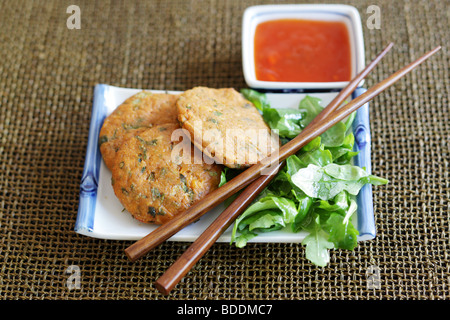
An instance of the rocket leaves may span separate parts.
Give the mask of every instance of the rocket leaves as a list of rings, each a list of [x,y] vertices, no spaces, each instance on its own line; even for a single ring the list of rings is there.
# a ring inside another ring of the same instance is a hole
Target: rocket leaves
[[[322,167],[310,163],[306,168],[299,169],[291,178],[293,183],[310,197],[325,200],[329,200],[333,198],[339,193],[345,190],[350,194],[356,196],[364,185],[368,183],[377,184],[383,184],[387,183],[387,180],[368,174],[365,170],[359,167],[347,164],[345,165],[340,165],[332,163]]]
[[[354,117],[352,114],[306,145],[296,154],[287,158],[285,166],[269,184],[257,199],[238,217],[233,226],[231,243],[235,243],[237,247],[243,247],[252,239],[263,233],[282,229],[287,232],[299,232],[303,231],[307,233],[302,243],[305,247],[305,257],[317,266],[326,266],[330,260],[329,249],[340,249],[353,250],[357,244],[358,231],[351,221],[357,210],[356,197],[363,186],[367,184],[379,185],[386,184],[387,180],[367,173],[363,168],[352,165],[352,159],[357,153],[354,149],[354,138],[351,128]],[[277,130],[282,141],[287,141],[298,135],[304,127],[322,111],[320,99],[308,96],[301,100],[298,109],[276,109],[271,107],[265,95],[250,89],[244,89],[240,92],[261,111],[264,119],[273,130]]]

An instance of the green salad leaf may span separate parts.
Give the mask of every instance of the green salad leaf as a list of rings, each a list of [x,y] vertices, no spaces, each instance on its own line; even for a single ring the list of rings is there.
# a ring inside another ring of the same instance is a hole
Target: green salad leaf
[[[305,245],[305,254],[306,258],[314,264],[321,267],[325,267],[330,260],[329,249],[335,248],[334,243],[328,240],[328,234],[322,229],[320,224],[320,220],[318,216],[316,216],[312,223],[313,227],[308,235],[304,239],[302,243]]]
[[[232,235],[232,242],[236,241],[236,246],[244,246],[248,240],[256,236],[261,232],[267,232],[283,228],[292,222],[297,213],[297,209],[294,201],[284,197],[280,197],[272,195],[263,196],[263,197],[248,207],[246,211],[236,220]],[[237,231],[244,233],[239,237],[236,238]]]
[[[349,165],[351,164],[341,165],[331,163],[323,167],[321,167],[311,163],[305,168],[298,170],[291,178],[292,182],[306,194],[311,197],[323,200],[328,200],[335,197],[339,193],[344,190],[353,195],[357,195],[362,187],[369,182],[376,185],[382,184],[386,184],[387,180],[368,174],[365,170],[357,166]]]
[[[321,105],[321,99],[314,97],[308,95],[300,101],[299,108],[300,113],[306,113],[303,123],[303,128],[307,126],[323,109]],[[322,139],[322,144],[327,147],[339,147],[343,143],[347,129],[347,124],[341,121],[321,135]],[[351,125],[351,120],[348,124]]]
[[[340,214],[336,212],[332,212],[327,220],[326,220],[324,228],[326,229],[329,234],[329,240],[333,242],[336,248],[340,248],[349,250],[353,250],[357,244],[357,235],[359,234],[357,230],[353,225],[351,221],[352,215],[356,212],[357,208],[356,201],[351,198],[349,207],[345,215]]]
[[[293,138],[299,134],[304,128],[302,122],[304,115],[300,111],[293,109],[284,109],[266,108],[264,111],[263,116],[268,125],[275,130],[281,136],[289,138]]]
[[[283,229],[287,232],[299,232],[303,231],[307,233],[302,243],[305,247],[305,257],[317,266],[326,266],[330,259],[329,249],[342,249],[353,250],[357,244],[358,231],[351,221],[357,210],[356,196],[365,184],[381,185],[388,183],[386,179],[369,174],[362,168],[352,165],[352,158],[359,153],[354,150],[354,138],[351,127],[356,113],[353,113],[302,148],[298,153],[287,158],[286,164],[252,204],[235,220],[230,241],[238,247],[243,247],[259,234]],[[264,119],[272,130],[277,130],[282,142],[286,142],[298,135],[322,110],[320,99],[308,95],[300,101],[298,109],[280,109],[272,108],[265,94],[249,89],[242,89],[241,93],[259,109]],[[233,169],[225,169],[221,177],[221,186],[233,176]]]
[[[272,108],[265,94],[251,89],[242,89],[241,92],[247,100],[251,102],[261,111],[263,118],[270,128],[278,133],[281,138],[286,138],[291,139],[297,136],[323,109],[321,105],[321,99],[314,97],[308,95],[301,100],[297,109],[285,108]],[[351,129],[351,125],[356,114],[353,113],[342,121],[339,122],[331,128],[321,135],[322,139],[322,144],[326,147],[340,147],[344,142],[347,134]]]
[[[261,111],[263,118],[270,128],[278,133],[280,137],[293,138],[299,134],[307,124],[305,121],[306,112],[288,108],[272,108],[265,94],[249,89],[242,89],[241,93]]]

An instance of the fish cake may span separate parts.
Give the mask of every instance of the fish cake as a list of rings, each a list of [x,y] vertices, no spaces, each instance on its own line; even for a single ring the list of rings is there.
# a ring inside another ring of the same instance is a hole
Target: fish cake
[[[157,124],[174,123],[178,123],[177,116],[176,101],[179,95],[160,93],[153,93],[149,91],[142,91],[127,99],[112,112],[105,120],[100,131],[99,138],[99,145],[102,156],[107,167],[111,169],[116,152],[124,139],[137,134]]]
[[[212,158],[218,163],[233,168],[242,168],[250,166],[273,154],[279,147],[279,139],[270,129],[254,105],[233,88],[226,88],[216,89],[204,87],[196,87],[182,93],[177,101],[178,119],[182,127],[187,130],[193,143],[208,156]]]
[[[112,183],[115,194],[127,211],[131,213],[133,217],[144,223],[163,224],[184,211],[219,186],[222,167],[214,163],[208,164],[204,161],[200,152],[195,152],[194,147],[186,135],[180,143],[179,139],[172,139],[172,133],[181,128],[178,124],[166,124],[152,127],[124,140],[117,152],[112,170]],[[184,143],[188,151],[179,147]],[[182,157],[178,157],[182,152]]]

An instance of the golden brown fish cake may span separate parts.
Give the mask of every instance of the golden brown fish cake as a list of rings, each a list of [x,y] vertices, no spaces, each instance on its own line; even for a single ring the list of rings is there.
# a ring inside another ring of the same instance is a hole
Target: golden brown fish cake
[[[160,93],[154,93],[147,91],[141,91],[126,100],[111,113],[105,120],[100,131],[99,138],[99,144],[101,153],[107,167],[111,169],[116,152],[123,140],[157,124],[174,123],[178,123],[177,116],[176,101],[179,95]]]
[[[231,88],[214,89],[205,87],[196,87],[181,94],[177,102],[178,118],[183,128],[189,131],[192,142],[200,149],[210,157],[214,158],[216,162],[232,168],[247,167],[273,154],[279,147],[278,137],[273,134],[254,105],[235,90]]]
[[[220,180],[222,166],[215,164],[206,164],[201,158],[195,158],[194,147],[188,138],[184,138],[190,153],[187,158],[184,153],[182,158],[191,160],[182,162],[176,157],[183,148],[179,148],[179,140],[173,141],[171,137],[174,130],[182,128],[177,124],[157,125],[141,132],[137,135],[124,140],[116,155],[112,169],[112,181],[114,192],[124,207],[138,220],[145,223],[162,224],[170,220],[175,216],[180,214],[193,204],[218,187]]]

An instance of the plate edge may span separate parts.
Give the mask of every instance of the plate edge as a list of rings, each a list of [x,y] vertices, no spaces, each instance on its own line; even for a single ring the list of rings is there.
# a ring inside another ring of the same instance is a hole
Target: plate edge
[[[88,137],[88,142],[86,152],[86,156],[80,186],[79,203],[78,212],[75,224],[74,231],[84,235],[88,232],[92,232],[94,228],[95,209],[97,198],[100,165],[101,163],[101,156],[98,144],[98,138],[102,123],[106,115],[105,107],[105,96],[109,86],[104,84],[97,84],[94,89],[93,105],[91,113],[90,127]]]
[[[369,111],[369,102],[357,110],[356,118],[353,124],[353,131],[355,135],[355,150],[360,152],[354,157],[355,165],[360,167],[364,167],[367,173],[371,174],[371,137]],[[370,240],[376,237],[375,217],[374,219],[372,184],[366,184],[361,189],[356,199],[358,207],[357,211],[358,219],[358,230],[359,232],[358,239],[360,241]],[[368,90],[362,87],[357,87],[352,95],[352,100]]]

